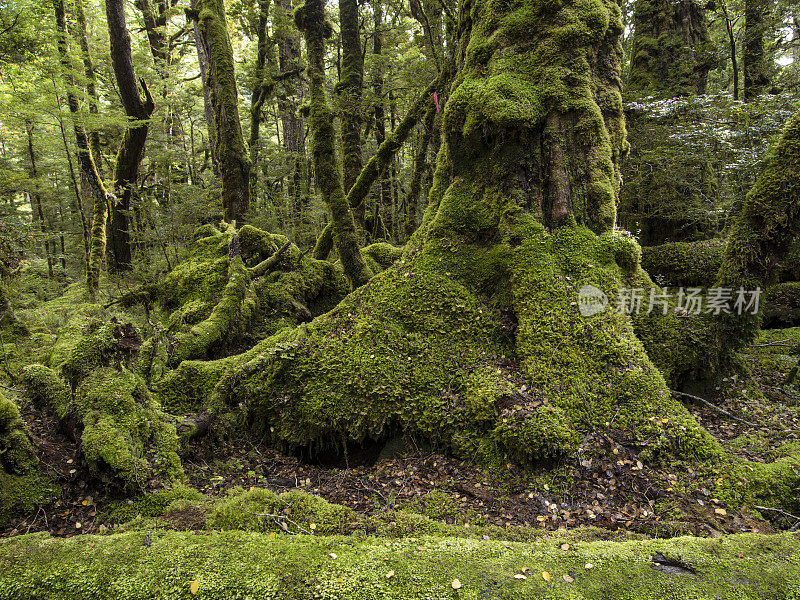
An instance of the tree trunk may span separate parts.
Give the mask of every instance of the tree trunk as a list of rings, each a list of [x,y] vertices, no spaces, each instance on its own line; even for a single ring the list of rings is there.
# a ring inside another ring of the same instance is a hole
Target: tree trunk
[[[637,93],[668,97],[705,93],[708,71],[716,65],[713,46],[707,28],[707,22],[704,9],[693,0],[637,0],[634,9],[634,35],[631,56],[629,88]]]
[[[148,121],[154,109],[153,100],[143,80],[140,82],[145,95],[145,101],[141,98],[134,69],[131,51],[131,42],[126,23],[124,4],[123,0],[105,0],[109,35],[111,43],[111,59],[121,100],[126,114],[132,123],[126,129],[116,160],[114,170],[114,192],[115,198],[112,204],[112,245],[113,267],[117,270],[132,270],[132,258],[130,238],[130,218],[131,202],[148,133]]]
[[[193,23],[193,29],[196,49],[198,57],[198,62],[201,78],[204,103],[204,110],[209,141],[209,151],[211,156],[212,170],[215,175],[219,177],[219,165],[216,153],[216,125],[213,106],[211,96],[210,82],[208,78],[209,68],[209,58],[204,44],[202,40],[202,35],[197,17],[197,6],[198,0],[190,0],[190,9],[189,16]]]
[[[744,38],[742,48],[742,58],[744,74],[743,100],[747,102],[762,94],[770,82],[769,71],[765,54],[766,19],[769,18],[769,4],[763,0],[745,0]]]
[[[287,164],[291,173],[288,179],[288,195],[292,202],[295,219],[302,230],[306,208],[302,191],[302,174],[305,155],[303,131],[304,127],[303,120],[298,113],[303,100],[303,86],[301,78],[293,77],[283,81],[283,93],[280,98],[279,105],[283,135],[283,146],[287,153]],[[291,0],[278,0],[276,7],[277,21],[275,27],[275,35],[277,39],[280,70],[284,73],[297,70],[300,65],[301,50],[300,35],[294,25]]]
[[[256,25],[257,33],[257,51],[255,69],[255,74],[251,96],[250,119],[250,134],[249,141],[251,168],[249,183],[250,187],[250,196],[253,200],[258,198],[258,162],[260,150],[260,127],[264,103],[271,97],[274,84],[271,73],[268,73],[267,64],[273,68],[277,62],[274,53],[273,42],[269,39],[267,28],[271,0],[258,0],[258,17]]]
[[[76,154],[81,166],[81,170],[88,184],[93,202],[90,236],[87,283],[90,292],[93,296],[99,288],[99,280],[106,249],[107,193],[97,170],[91,153],[89,139],[85,131],[79,124],[80,120],[76,118],[74,129],[77,148]],[[80,111],[79,102],[73,90],[74,84],[67,43],[67,28],[63,0],[53,0],[56,25],[57,45],[67,91],[67,101],[71,113],[76,117]]]
[[[430,143],[432,137],[436,112],[433,108],[429,108],[426,114],[422,131],[420,137],[420,143],[415,156],[414,163],[414,167],[409,192],[406,198],[406,219],[404,225],[404,231],[406,239],[410,238],[418,226],[417,214],[419,199],[422,189],[422,179],[428,168],[427,156]]]
[[[295,446],[382,437],[400,428],[459,454],[500,464],[508,457],[521,461],[543,460],[576,450],[583,433],[614,426],[636,439],[663,439],[661,448],[708,457],[722,451],[671,395],[637,338],[628,317],[609,310],[586,316],[579,306],[581,287],[591,285],[614,297],[622,284],[635,287],[641,274],[637,241],[614,230],[620,163],[626,147],[621,92],[621,10],[616,0],[577,2],[466,0],[462,3],[457,72],[444,114],[442,147],[423,223],[406,245],[401,259],[306,328],[288,332],[235,361],[215,390],[208,407],[242,406],[254,424],[270,438]],[[311,79],[316,172],[326,198],[337,167],[330,116],[323,99],[323,0],[308,0],[296,15],[306,30]],[[339,188],[335,205],[347,210]]]
[[[376,0],[373,4],[374,30],[373,45],[374,65],[373,90],[375,97],[374,117],[375,121],[375,139],[379,147],[386,138],[385,114],[383,92],[384,80],[382,52],[383,22],[384,3],[380,0]],[[390,174],[389,169],[383,169],[380,178],[380,200],[376,204],[372,235],[382,237],[378,231],[378,223],[382,212],[388,211],[392,215],[392,192]]]
[[[215,133],[215,152],[222,181],[222,200],[225,218],[228,222],[236,221],[240,224],[244,222],[249,208],[249,180],[251,164],[244,142],[238,110],[238,95],[233,56],[223,0],[199,0],[197,6],[198,29],[201,42],[208,60],[207,78],[214,115]]]
[[[349,192],[362,168],[362,153],[361,130],[362,122],[361,107],[363,83],[363,59],[359,28],[358,0],[339,0],[342,55],[340,80],[335,89],[339,95],[339,104],[342,127],[343,178],[345,193]],[[357,223],[363,228],[365,213],[365,205],[352,206]]]
[[[325,40],[330,32],[330,24],[325,21],[323,0],[310,0],[295,13],[298,26],[305,34],[308,57],[308,73],[310,80],[310,103],[313,157],[317,183],[331,214],[334,241],[346,275],[352,287],[356,288],[365,284],[372,274],[361,256],[355,222],[342,185],[341,174],[336,149],[332,114],[325,95]]]

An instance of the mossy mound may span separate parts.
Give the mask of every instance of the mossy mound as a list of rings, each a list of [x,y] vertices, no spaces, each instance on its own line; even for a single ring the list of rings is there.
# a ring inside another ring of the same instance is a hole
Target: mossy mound
[[[61,540],[38,534],[0,541],[0,598],[12,600],[63,598],[119,598],[186,597],[206,595],[221,599],[251,597],[282,599],[311,598],[363,599],[378,598],[449,600],[456,598],[696,598],[793,598],[800,590],[800,545],[795,534],[768,537],[749,534],[715,539],[678,538],[670,540],[585,542],[556,537],[531,544],[434,537],[411,538],[388,542],[379,538],[300,536],[271,537],[253,533],[227,532],[208,534],[149,531],[105,536],[80,536]]]
[[[23,371],[21,381],[32,401],[56,415],[60,420],[68,419],[81,439],[82,452],[91,472],[100,477],[113,480],[133,490],[154,476],[174,480],[183,476],[177,452],[176,420],[163,412],[159,404],[153,400],[142,378],[131,369],[141,341],[135,328],[129,324],[122,325],[114,319],[105,323],[93,321],[84,336],[72,341],[66,358],[56,370],[37,364],[27,366]]]
[[[664,286],[709,287],[713,284],[722,262],[726,241],[723,237],[693,242],[675,242],[642,248],[642,267],[655,281]]]
[[[5,397],[0,391],[0,471],[19,475],[31,472],[38,463],[35,452],[22,420],[16,403]]]
[[[800,282],[794,281],[793,282],[779,283],[767,289],[764,297],[763,318],[762,324],[766,327],[787,327],[800,325]]]
[[[355,512],[343,506],[330,503],[318,496],[308,494],[300,490],[293,490],[278,495],[268,490],[258,488],[245,491],[240,488],[230,490],[227,498],[216,504],[206,520],[206,525],[209,529],[222,530],[241,530],[267,532],[315,533],[321,535],[349,532],[361,519]]]
[[[53,482],[43,475],[37,472],[33,472],[25,475],[12,475],[0,470],[0,526],[5,525],[12,516],[30,514],[38,507],[46,504],[56,499],[59,495],[59,489]]]

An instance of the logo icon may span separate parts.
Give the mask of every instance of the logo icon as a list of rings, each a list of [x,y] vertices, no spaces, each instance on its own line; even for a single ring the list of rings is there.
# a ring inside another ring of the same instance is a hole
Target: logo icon
[[[578,308],[581,315],[585,317],[591,317],[605,310],[609,302],[607,295],[603,291],[592,285],[586,284],[581,287],[578,294]]]

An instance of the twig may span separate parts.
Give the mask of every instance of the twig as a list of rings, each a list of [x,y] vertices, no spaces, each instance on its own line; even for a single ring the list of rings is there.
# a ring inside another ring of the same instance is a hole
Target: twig
[[[277,524],[287,533],[291,535],[296,535],[295,532],[290,531],[286,525],[287,522],[296,527],[300,531],[309,535],[313,535],[313,533],[303,528],[295,522],[284,515],[252,512],[243,508],[239,509],[254,516],[265,517],[272,519]]]
[[[748,425],[752,427],[757,427],[756,424],[740,418],[704,399],[700,397],[682,392],[671,390],[671,393],[677,396],[685,397],[702,403],[712,409],[732,419]]]
[[[793,531],[800,528],[800,516],[795,515],[787,512],[781,509],[769,507],[754,505],[754,509],[755,508],[760,511],[770,511],[778,513],[782,515],[796,520],[797,522],[790,531]]]

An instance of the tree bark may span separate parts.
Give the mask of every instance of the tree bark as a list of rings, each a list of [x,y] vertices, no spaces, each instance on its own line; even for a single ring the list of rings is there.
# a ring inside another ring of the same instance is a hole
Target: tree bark
[[[199,0],[197,6],[198,33],[208,62],[207,78],[214,116],[215,132],[215,151],[222,181],[222,202],[226,221],[243,223],[249,210],[250,196],[249,180],[251,164],[244,142],[238,108],[238,95],[233,56],[223,0]]]
[[[743,97],[744,102],[752,100],[763,93],[770,83],[769,71],[765,54],[766,19],[769,15],[769,4],[762,0],[745,0],[744,36],[742,52],[742,58],[744,74]]]
[[[250,196],[253,200],[258,198],[258,162],[260,150],[260,130],[263,107],[266,101],[271,98],[274,87],[274,81],[268,71],[273,71],[277,61],[274,52],[273,41],[269,38],[267,29],[271,0],[257,0],[258,8],[258,16],[256,25],[257,47],[255,74],[251,96],[250,119],[250,134],[249,141],[251,168],[249,183],[250,187]],[[273,69],[268,69],[269,65]]]
[[[77,149],[76,154],[89,187],[93,201],[90,237],[89,266],[87,276],[87,287],[93,296],[99,288],[99,280],[106,249],[107,193],[93,160],[88,136],[76,118],[74,127]],[[53,0],[56,25],[57,46],[66,86],[67,101],[71,113],[76,117],[80,111],[79,102],[73,90],[74,84],[68,50],[67,39],[68,33],[63,0]]]
[[[716,64],[713,46],[708,32],[705,11],[695,0],[637,0],[634,9],[634,35],[631,57],[629,88],[635,92],[666,97],[705,93],[708,73]]]
[[[210,82],[208,78],[209,68],[209,60],[207,52],[202,40],[202,35],[198,19],[197,6],[198,0],[190,0],[190,10],[187,14],[192,22],[195,44],[197,53],[203,93],[204,107],[209,143],[209,151],[211,159],[213,173],[219,177],[219,165],[216,153],[216,125],[213,106],[211,96]]]
[[[109,36],[111,43],[111,58],[120,96],[125,112],[131,123],[126,129],[116,160],[114,170],[114,198],[111,218],[113,268],[120,271],[132,269],[132,258],[130,238],[130,220],[131,202],[148,133],[148,121],[154,110],[153,100],[143,80],[140,81],[145,97],[141,97],[132,60],[130,36],[127,29],[124,4],[123,0],[105,0]]]
[[[334,240],[345,274],[354,289],[366,283],[372,274],[361,255],[355,221],[342,185],[341,174],[336,148],[332,114],[325,95],[325,39],[330,35],[330,24],[325,21],[323,0],[309,0],[295,14],[297,25],[305,34],[308,57],[308,72],[310,79],[310,102],[311,124],[313,132],[312,143],[316,180],[325,201],[330,211],[333,225]]]
[[[357,0],[339,0],[342,56],[341,63],[341,77],[336,89],[338,93],[342,127],[343,179],[345,193],[349,192],[363,165],[361,131],[362,121],[363,57],[361,46]],[[352,206],[357,223],[363,228],[365,213],[365,205]]]

